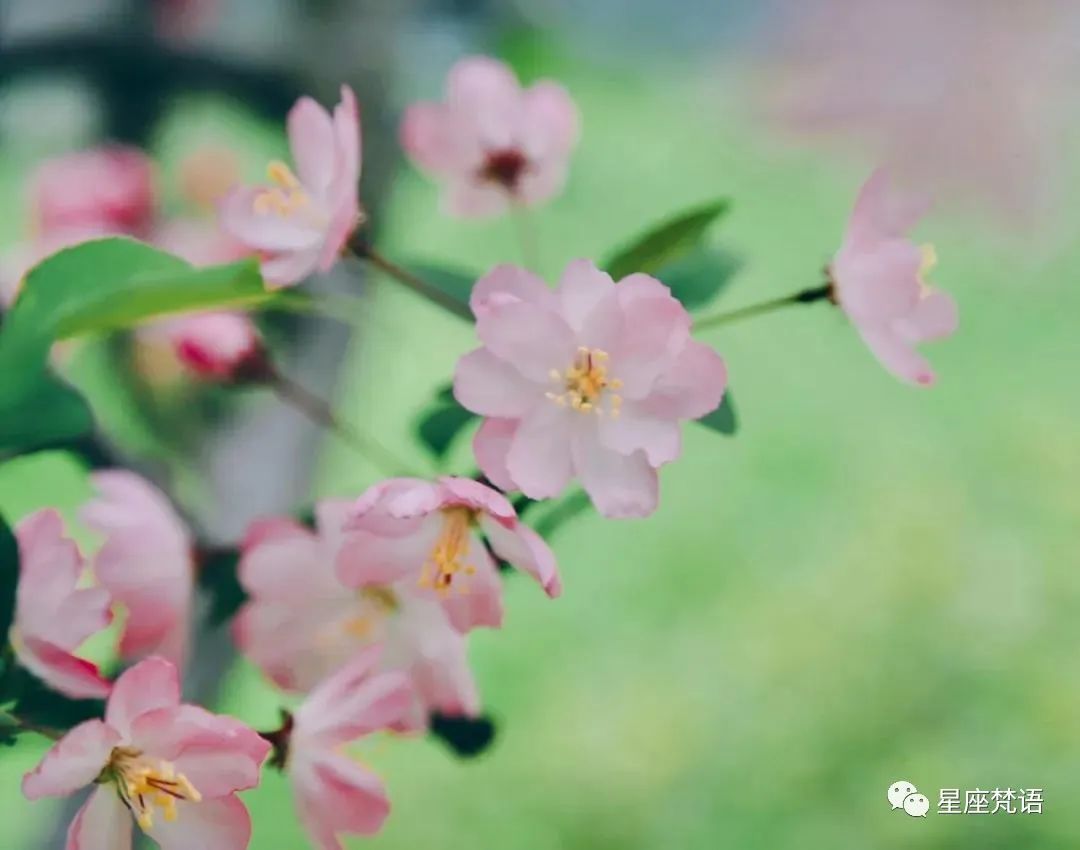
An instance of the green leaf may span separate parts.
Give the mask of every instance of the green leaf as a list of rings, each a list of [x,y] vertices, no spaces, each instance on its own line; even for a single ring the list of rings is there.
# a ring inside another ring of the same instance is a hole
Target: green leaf
[[[472,289],[479,276],[465,271],[445,268],[426,264],[409,264],[406,269],[416,276],[429,287],[443,294],[461,305],[464,310],[464,315],[471,315],[468,309],[469,301]]]
[[[589,496],[582,490],[575,490],[536,522],[535,529],[543,538],[548,539],[567,522],[575,518],[592,505]]]
[[[729,208],[729,203],[725,198],[687,211],[651,229],[608,258],[603,267],[617,280],[638,272],[655,274],[668,265],[682,259],[700,246],[709,229]]]
[[[721,405],[715,410],[695,421],[707,428],[725,435],[734,435],[738,428],[738,422],[730,389],[725,392]]]
[[[237,570],[240,555],[239,551],[231,549],[220,549],[212,552],[201,565],[199,573],[199,586],[210,596],[210,604],[207,616],[208,623],[212,626],[220,626],[232,618],[248,598],[247,592],[240,583]]]
[[[672,294],[680,301],[687,310],[693,310],[707,305],[729,285],[740,264],[734,256],[721,250],[700,247],[678,260],[663,267],[656,276],[671,289]]]
[[[255,306],[274,297],[265,288],[255,259],[225,265],[196,269],[183,260],[132,239],[115,237],[85,242],[49,256],[28,273],[21,292],[0,330],[0,443],[0,450],[20,449],[73,438],[92,429],[92,418],[81,396],[49,373],[47,361],[53,343],[76,335],[128,327],[151,318],[187,311]]]
[[[14,619],[16,592],[19,575],[19,553],[16,538],[4,518],[0,515],[0,635],[5,643]]]
[[[445,457],[455,439],[477,416],[452,400],[448,402],[440,402],[428,410],[418,422],[417,433],[421,440],[431,451],[436,458],[441,460]],[[444,396],[440,392],[440,399]]]

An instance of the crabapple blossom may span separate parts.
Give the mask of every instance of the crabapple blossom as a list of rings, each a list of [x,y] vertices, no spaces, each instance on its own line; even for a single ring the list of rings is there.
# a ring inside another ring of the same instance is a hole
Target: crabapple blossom
[[[104,541],[93,560],[96,578],[127,611],[119,649],[122,657],[131,658],[154,654],[161,655],[180,665],[187,655],[194,576],[193,542],[185,524],[162,492],[137,474],[122,469],[94,472],[89,478],[98,495],[81,508],[80,517],[86,525],[104,536]]]
[[[323,500],[317,506],[315,532],[289,519],[266,519],[251,525],[243,545],[237,576],[250,597],[234,622],[234,636],[241,651],[281,688],[305,693],[343,666],[368,645],[383,645],[382,668],[406,672],[414,685],[414,699],[403,728],[422,729],[431,710],[450,715],[476,715],[479,711],[479,699],[467,659],[465,637],[454,628],[443,606],[413,579],[397,581],[377,564],[349,572],[355,583],[347,585],[338,578],[336,566],[352,504],[344,500]]]
[[[407,478],[389,479],[370,488],[354,505],[346,529],[350,532],[339,555],[339,575],[347,585],[362,586],[376,573],[396,581],[414,581],[420,589],[429,591],[443,603],[455,627],[464,632],[478,626],[499,627],[502,622],[502,586],[491,552],[532,575],[552,598],[561,594],[561,583],[554,554],[536,532],[519,521],[515,510],[505,496],[490,487],[468,478],[443,477],[434,482]]]
[[[288,115],[287,126],[289,141],[297,173],[281,161],[272,162],[268,168],[269,186],[235,188],[220,205],[220,222],[227,232],[261,256],[263,276],[273,289],[293,285],[317,270],[328,271],[337,260],[362,218],[358,197],[358,185],[361,163],[361,144],[358,108],[353,91],[342,85],[341,98],[332,115],[308,96],[299,100]]]
[[[102,698],[109,694],[110,684],[102,678],[96,666],[73,654],[88,638],[106,628],[111,621],[111,598],[105,589],[79,587],[85,564],[75,543],[65,536],[63,521],[56,511],[47,509],[36,512],[19,523],[15,530],[19,551],[20,573],[16,594],[16,607],[11,636],[11,643],[19,663],[52,688],[72,698]]]
[[[172,663],[157,657],[144,660],[120,676],[107,703],[104,720],[91,720],[74,727],[48,751],[38,766],[23,778],[22,789],[26,798],[66,797],[89,785],[95,788],[71,824],[67,840],[67,850],[128,850],[132,846],[131,819],[164,850],[244,850],[251,837],[250,817],[235,793],[258,785],[261,765],[271,744],[238,721],[180,702],[177,668]]]
[[[48,161],[42,165],[33,180],[31,188],[31,205],[38,234],[44,235],[54,231],[69,231],[75,229],[96,229],[108,232],[138,236],[148,232],[154,218],[156,199],[153,164],[143,152],[133,147],[111,146],[68,154]]]
[[[293,716],[289,725],[285,766],[292,785],[298,815],[316,847],[320,850],[343,850],[338,835],[342,833],[369,835],[379,831],[391,807],[382,782],[371,770],[341,753],[345,745],[378,731],[401,725],[411,707],[413,697],[408,676],[401,672],[377,672],[380,661],[380,647],[372,646],[361,650],[341,669],[317,685]]]
[[[533,499],[556,497],[573,478],[577,477],[599,511],[607,517],[644,517],[657,508],[659,467],[678,458],[681,452],[680,420],[699,418],[719,406],[726,386],[726,364],[711,348],[690,339],[691,320],[686,310],[661,282],[645,274],[633,274],[619,283],[584,259],[569,264],[554,292],[532,273],[514,266],[500,266],[476,283],[470,300],[482,346],[461,358],[456,369],[453,394],[464,407],[486,418],[474,441],[475,456],[486,476],[503,490],[519,489]]]
[[[500,214],[514,204],[534,206],[555,196],[565,183],[570,157],[580,133],[578,112],[566,89],[552,81],[542,81],[524,90],[509,66],[488,57],[468,57],[457,62],[448,74],[445,103],[417,103],[407,110],[400,130],[404,149],[419,167],[446,183],[445,203],[450,213],[467,218]]]
[[[886,369],[901,380],[925,386],[934,383],[934,374],[928,362],[916,349],[917,344],[950,336],[958,326],[957,306],[950,296],[927,285],[923,277],[937,260],[932,247],[919,248],[905,236],[925,207],[899,195],[891,185],[887,171],[877,170],[865,183],[859,194],[841,246],[829,269],[835,300],[848,316],[871,351]]]

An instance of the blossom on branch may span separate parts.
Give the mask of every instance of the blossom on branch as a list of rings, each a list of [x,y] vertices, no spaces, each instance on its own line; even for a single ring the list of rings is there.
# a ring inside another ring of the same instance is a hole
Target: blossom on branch
[[[923,277],[937,261],[932,246],[918,247],[905,235],[923,213],[925,205],[903,197],[892,188],[887,171],[878,170],[866,181],[858,197],[841,246],[829,269],[835,299],[850,319],[873,354],[886,369],[901,380],[926,386],[934,382],[935,376],[928,362],[916,349],[917,344],[946,337],[954,333],[958,325],[957,305],[950,296],[928,285]]]
[[[313,690],[294,715],[289,730],[285,766],[293,787],[298,814],[315,847],[321,850],[343,850],[337,834],[371,835],[378,832],[389,813],[390,805],[381,779],[368,768],[343,754],[344,746],[373,733],[401,725],[410,709],[413,699],[409,678],[403,672],[378,672],[381,652],[377,646],[362,650],[347,664]]]
[[[114,146],[80,151],[48,160],[38,169],[31,186],[32,216],[37,235],[44,236],[57,231],[94,230],[139,236],[148,232],[155,216],[156,198],[154,167],[150,159],[137,148]]]
[[[90,480],[98,495],[82,507],[80,517],[86,525],[104,536],[104,542],[93,559],[96,578],[127,611],[119,649],[123,658],[138,658],[153,654],[164,656],[174,663],[182,664],[188,651],[190,613],[194,584],[194,561],[193,542],[186,525],[162,492],[137,474],[123,470],[93,472]]]
[[[471,57],[460,60],[448,73],[445,103],[417,103],[406,111],[401,130],[402,145],[418,166],[446,183],[446,207],[454,216],[477,217],[501,214],[514,204],[533,207],[559,194],[566,180],[570,156],[580,136],[579,113],[565,88],[548,80],[523,89],[509,66],[488,57]]]
[[[227,232],[261,256],[263,276],[273,289],[293,285],[317,270],[328,271],[336,262],[362,218],[357,192],[362,158],[358,107],[353,91],[342,85],[341,98],[332,115],[308,96],[299,100],[288,115],[287,130],[296,173],[286,164],[277,160],[268,166],[269,186],[235,188],[220,204],[220,222]]]
[[[67,841],[68,850],[128,850],[131,846],[131,819],[164,850],[245,850],[252,834],[249,814],[235,793],[258,785],[261,765],[269,750],[269,743],[238,721],[180,702],[177,668],[162,658],[150,658],[129,669],[117,680],[102,720],[88,720],[67,733],[23,779],[23,793],[29,800],[68,796],[90,785],[95,789],[70,826]]]
[[[286,518],[261,520],[252,525],[243,544],[238,576],[250,599],[234,620],[234,637],[241,651],[281,688],[306,693],[359,655],[367,646],[383,645],[382,668],[406,672],[414,686],[414,699],[402,728],[423,729],[431,711],[455,716],[479,714],[479,699],[467,659],[465,637],[455,629],[440,602],[414,580],[396,581],[397,573],[386,573],[377,562],[366,571],[350,568],[351,584],[342,583],[336,568],[352,503],[344,500],[324,500],[317,505],[315,532]]]
[[[56,511],[48,509],[36,512],[19,523],[15,530],[19,551],[20,574],[17,589],[15,616],[10,639],[19,663],[52,688],[74,699],[102,698],[109,694],[110,684],[102,678],[96,665],[73,654],[88,638],[106,628],[111,622],[111,600],[107,590],[80,586],[85,564],[75,543],[64,535],[63,521]]]
[[[710,348],[690,339],[691,320],[686,310],[661,282],[645,274],[631,275],[618,284],[587,260],[571,262],[554,292],[538,277],[519,267],[501,265],[474,286],[470,300],[482,346],[459,359],[453,393],[462,406],[486,418],[474,441],[475,456],[486,476],[503,490],[519,489],[532,499],[557,497],[573,477],[579,479],[599,512],[608,517],[643,517],[655,511],[658,499],[657,468],[678,458],[681,452],[680,421],[702,417],[720,404],[727,381],[725,362]]]

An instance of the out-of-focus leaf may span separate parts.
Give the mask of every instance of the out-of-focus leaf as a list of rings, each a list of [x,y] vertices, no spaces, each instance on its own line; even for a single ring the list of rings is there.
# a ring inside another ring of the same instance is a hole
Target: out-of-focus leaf
[[[445,457],[458,434],[478,417],[463,407],[454,399],[452,385],[446,385],[439,390],[431,407],[426,410],[417,424],[417,433],[421,440],[431,451],[439,461]]]
[[[0,641],[6,643],[14,617],[16,593],[19,574],[19,554],[17,542],[12,530],[7,523],[4,517],[0,515]]]
[[[93,427],[89,410],[79,395],[50,374],[46,362],[53,342],[80,334],[123,328],[157,316],[193,310],[252,306],[269,299],[255,260],[197,269],[181,259],[131,239],[116,237],[85,242],[49,256],[29,272],[19,296],[0,329],[0,450],[15,450],[76,437]]]
[[[700,246],[709,229],[729,208],[729,203],[725,198],[683,212],[647,231],[608,258],[603,267],[617,280],[637,272],[656,274],[666,266],[681,260]]]
[[[734,256],[721,250],[700,246],[683,257],[665,266],[656,273],[656,277],[671,289],[672,293],[688,311],[705,306],[718,296],[730,283],[740,264]]]
[[[478,276],[465,271],[433,266],[427,264],[411,263],[402,267],[406,273],[412,277],[411,288],[463,319],[471,322],[472,314],[469,304],[470,294]]]
[[[695,421],[707,428],[716,432],[730,436],[735,434],[738,429],[738,422],[730,388],[725,393],[721,405],[715,410]]]
[[[493,721],[487,717],[472,718],[464,717],[452,717],[436,713],[430,717],[430,730],[433,735],[446,743],[455,754],[464,758],[473,758],[483,753],[492,745],[496,734],[496,727]]]
[[[65,731],[87,720],[99,718],[104,714],[104,700],[75,700],[53,691],[27,671],[20,668],[16,672],[15,688],[19,696],[12,713],[24,722],[36,726],[61,731]]]
[[[583,490],[575,490],[536,522],[535,529],[541,536],[547,539],[566,523],[584,512],[591,504],[591,500]]]
[[[238,578],[239,551],[232,549],[214,550],[206,555],[200,567],[199,578],[199,585],[208,596],[210,601],[207,619],[210,625],[219,626],[230,620],[247,600],[248,596]]]

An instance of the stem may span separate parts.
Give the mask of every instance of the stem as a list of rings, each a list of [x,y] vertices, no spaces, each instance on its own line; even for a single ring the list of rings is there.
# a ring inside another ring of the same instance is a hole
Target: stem
[[[793,304],[807,304],[831,298],[832,292],[831,284],[818,287],[805,289],[792,294],[723,313],[715,314],[694,322],[694,330],[701,330],[731,323],[756,316],[772,312]]]
[[[385,257],[366,241],[355,239],[349,244],[356,256],[367,261],[373,266],[413,291],[456,316],[471,322],[473,318],[469,307],[441,290]]]
[[[511,218],[513,219],[521,253],[523,264],[526,268],[535,272],[538,268],[538,251],[535,231],[532,226],[527,207],[514,195],[511,199]]]
[[[370,461],[385,474],[393,476],[410,474],[408,464],[402,461],[391,451],[374,438],[362,433],[342,422],[335,414],[327,402],[299,383],[282,374],[268,359],[261,367],[256,380],[273,390],[281,400],[291,405],[317,424],[328,429]]]

